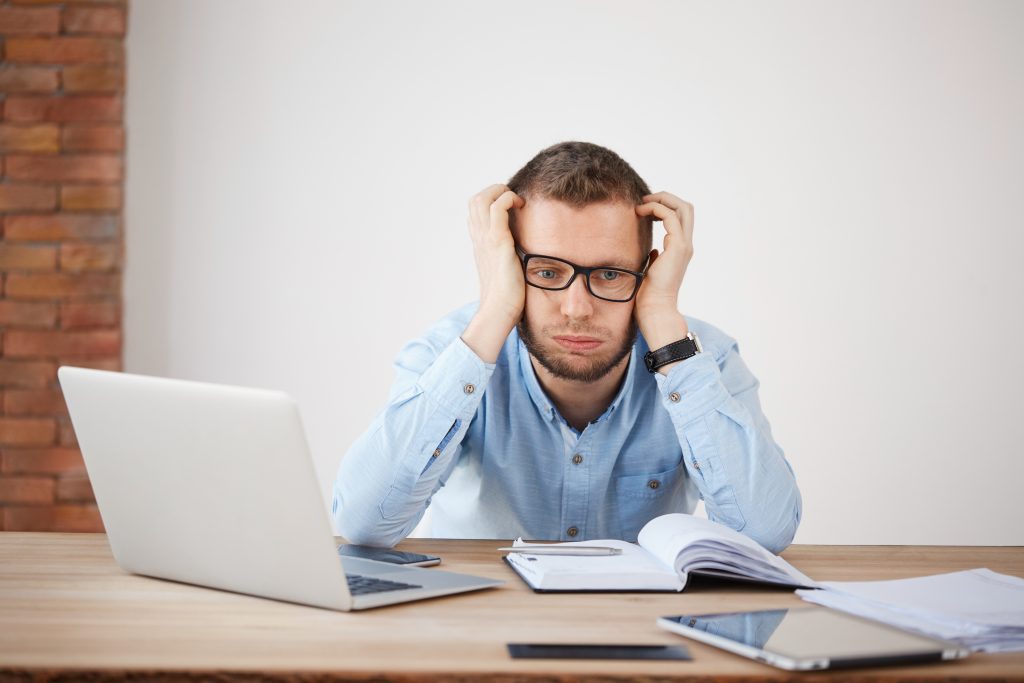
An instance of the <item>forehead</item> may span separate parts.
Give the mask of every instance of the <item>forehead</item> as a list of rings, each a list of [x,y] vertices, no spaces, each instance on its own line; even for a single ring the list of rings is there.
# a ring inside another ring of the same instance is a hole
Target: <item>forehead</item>
[[[627,268],[636,268],[642,259],[639,235],[639,219],[632,204],[621,201],[604,202],[575,207],[561,201],[548,199],[530,199],[522,209],[516,210],[517,241],[524,251],[563,258],[585,266],[602,265],[616,265]]]

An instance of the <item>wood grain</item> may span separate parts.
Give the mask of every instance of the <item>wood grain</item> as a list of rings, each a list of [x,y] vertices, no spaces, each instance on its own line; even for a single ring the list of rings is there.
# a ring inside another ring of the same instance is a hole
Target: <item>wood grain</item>
[[[795,606],[804,604],[790,592],[719,584],[696,585],[682,594],[533,594],[500,560],[496,541],[410,539],[399,548],[441,555],[446,569],[505,579],[507,583],[498,589],[354,613],[340,613],[130,575],[116,567],[103,534],[0,533],[0,681],[169,680],[323,681],[332,680],[545,681],[790,680],[1024,680],[1024,653],[973,656],[965,661],[938,665],[793,675],[679,638],[654,626],[658,615]],[[1024,577],[1024,548],[793,546],[783,556],[815,580],[895,578],[980,567]],[[686,643],[695,659],[689,662],[511,660],[505,648],[508,642],[623,643]]]

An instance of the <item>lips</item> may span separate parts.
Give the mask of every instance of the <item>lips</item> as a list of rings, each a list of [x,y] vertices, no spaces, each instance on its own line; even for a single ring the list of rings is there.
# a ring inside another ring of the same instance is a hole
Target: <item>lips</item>
[[[590,337],[570,335],[560,335],[553,338],[561,347],[574,351],[585,351],[594,349],[598,347],[603,343],[602,340]]]

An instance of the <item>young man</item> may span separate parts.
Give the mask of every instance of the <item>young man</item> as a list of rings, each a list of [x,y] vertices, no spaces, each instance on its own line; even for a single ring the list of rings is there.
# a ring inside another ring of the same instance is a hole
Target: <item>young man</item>
[[[412,531],[430,504],[434,536],[568,540],[615,538],[634,540],[645,522],[667,512],[692,512],[700,496],[711,519],[744,533],[775,553],[790,544],[800,519],[801,499],[790,467],[772,436],[758,399],[758,382],[741,360],[735,341],[707,323],[680,314],[677,297],[692,253],[693,206],[666,192],[653,193],[631,167],[614,152],[592,144],[567,141],[542,151],[505,185],[492,185],[470,200],[468,220],[480,282],[480,301],[454,312],[403,349],[396,360],[397,377],[386,406],[341,462],[333,504],[337,531],[351,542],[389,547]],[[652,221],[661,221],[666,231],[662,253],[652,250]]]

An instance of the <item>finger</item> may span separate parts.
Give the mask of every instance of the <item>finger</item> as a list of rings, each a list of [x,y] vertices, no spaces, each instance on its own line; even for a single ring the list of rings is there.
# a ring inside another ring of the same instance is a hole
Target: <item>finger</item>
[[[686,239],[686,234],[681,223],[678,213],[663,204],[656,202],[641,204],[636,207],[636,212],[638,216],[652,216],[662,221],[663,225],[668,235],[676,235],[681,239]]]
[[[656,202],[651,202],[638,205],[635,210],[638,216],[645,217],[650,216],[660,221],[673,220],[678,222],[678,216],[675,211],[663,204]]]
[[[506,190],[489,206],[490,223],[493,227],[494,225],[503,226],[507,231],[509,224],[509,218],[508,213],[511,208],[517,204],[517,200],[521,207],[523,201],[520,197],[510,190]]]
[[[688,238],[692,239],[694,220],[694,208],[692,204],[683,200],[676,196],[666,192],[660,192],[643,197],[645,201],[652,201],[660,203],[676,211],[684,233]]]
[[[489,224],[489,210],[492,203],[503,193],[509,190],[505,184],[493,184],[482,190],[470,198],[469,202],[470,228],[485,229]]]
[[[643,201],[646,202],[656,201],[664,204],[674,209],[678,209],[681,204],[685,204],[686,202],[680,198],[670,193],[664,191],[643,196]]]

